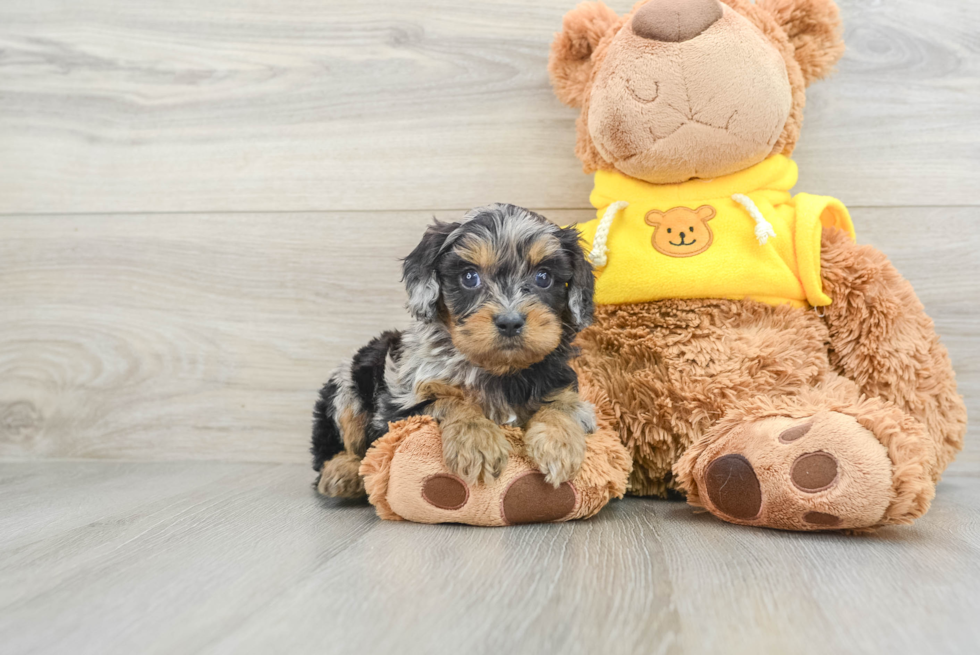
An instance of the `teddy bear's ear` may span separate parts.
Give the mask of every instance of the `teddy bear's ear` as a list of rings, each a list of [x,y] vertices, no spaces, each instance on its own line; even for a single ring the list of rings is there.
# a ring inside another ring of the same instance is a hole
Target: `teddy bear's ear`
[[[716,213],[715,209],[709,205],[702,205],[695,210],[696,216],[703,222],[711,221],[710,220],[715,217]]]
[[[562,102],[573,107],[581,107],[588,92],[592,65],[591,57],[597,45],[619,21],[619,17],[615,12],[600,1],[582,3],[564,16],[562,30],[556,34],[551,47],[548,70],[555,93]]]
[[[833,0],[758,0],[757,6],[772,15],[786,33],[795,49],[795,57],[801,68],[807,85],[828,75],[844,52],[844,45],[841,33],[842,27],[838,9]]]
[[[645,216],[645,222],[646,224],[654,227],[659,226],[664,216],[664,213],[658,210],[650,210]]]

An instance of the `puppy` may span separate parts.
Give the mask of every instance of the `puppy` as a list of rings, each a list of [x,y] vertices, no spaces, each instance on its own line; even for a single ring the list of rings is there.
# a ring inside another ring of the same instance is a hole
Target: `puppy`
[[[320,494],[355,498],[365,493],[357,468],[369,445],[387,432],[388,423],[417,414],[431,415],[440,423],[445,462],[449,470],[469,483],[496,478],[504,470],[511,447],[499,425],[523,427],[526,452],[554,486],[575,476],[584,458],[586,435],[596,430],[593,407],[579,398],[576,374],[569,365],[576,333],[592,322],[594,278],[575,229],[561,228],[534,212],[509,204],[496,204],[469,211],[459,223],[434,223],[402,265],[412,323],[405,332],[383,332],[331,375],[315,405],[312,449]]]

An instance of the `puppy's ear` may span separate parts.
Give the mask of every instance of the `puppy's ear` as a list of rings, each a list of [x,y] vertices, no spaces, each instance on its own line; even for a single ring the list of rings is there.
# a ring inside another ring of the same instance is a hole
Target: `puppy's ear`
[[[437,306],[440,295],[440,287],[436,267],[437,261],[448,236],[459,227],[461,223],[445,223],[435,220],[433,225],[428,227],[421,241],[403,262],[403,278],[408,294],[407,308],[412,316],[419,321],[430,322],[435,320],[437,313]]]
[[[581,235],[577,229],[572,227],[559,229],[558,236],[563,250],[570,261],[572,268],[572,277],[568,284],[568,308],[571,318],[571,322],[576,331],[581,331],[592,323],[595,307],[594,302],[595,280],[592,266],[586,257],[582,245]]]
[[[551,47],[548,68],[554,90],[559,100],[572,107],[581,107],[589,91],[592,66],[591,56],[598,44],[620,20],[618,14],[601,2],[583,2],[564,16],[562,31],[556,34]]]
[[[845,48],[841,33],[842,29],[838,8],[832,0],[758,0],[757,6],[772,15],[786,33],[795,49],[795,57],[801,68],[807,85],[828,75],[842,55]]]

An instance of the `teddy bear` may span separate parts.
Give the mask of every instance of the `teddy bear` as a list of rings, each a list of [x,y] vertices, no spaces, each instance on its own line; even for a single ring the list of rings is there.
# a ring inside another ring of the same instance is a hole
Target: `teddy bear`
[[[789,192],[797,182],[797,166],[790,157],[800,135],[807,85],[828,75],[844,51],[838,8],[829,0],[641,0],[623,17],[600,2],[585,2],[567,14],[550,50],[549,72],[557,98],[578,111],[576,156],[595,178],[591,199],[597,218],[579,225],[596,269],[596,321],[577,338],[582,353],[574,363],[582,387],[607,404],[596,408],[609,419],[634,460],[627,493],[640,496],[686,496],[688,502],[730,523],[790,530],[867,530],[891,524],[909,524],[928,510],[941,474],[963,445],[967,415],[949,358],[913,289],[878,249],[855,243],[854,227],[845,205],[831,197]]]
[[[548,483],[526,452],[522,430],[508,426],[501,427],[512,449],[501,475],[478,484],[469,484],[449,470],[444,461],[440,427],[433,417],[420,415],[390,424],[388,432],[367,451],[359,469],[369,501],[381,519],[425,523],[455,523],[491,527],[587,519],[598,513],[612,498],[623,498],[631,465],[629,454],[610,425],[611,416],[597,416],[598,429],[588,436],[582,465],[572,478],[556,486]]]

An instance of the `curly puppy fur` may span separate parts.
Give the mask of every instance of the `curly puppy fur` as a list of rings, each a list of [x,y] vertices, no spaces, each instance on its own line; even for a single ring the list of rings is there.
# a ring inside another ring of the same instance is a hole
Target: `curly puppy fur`
[[[470,483],[497,477],[503,469],[512,449],[499,425],[519,426],[533,436],[535,462],[554,486],[573,477],[582,463],[586,436],[596,429],[592,405],[579,399],[577,377],[568,362],[575,352],[571,344],[578,332],[592,322],[594,279],[575,228],[560,228],[539,215],[512,205],[498,204],[472,210],[459,223],[435,223],[404,262],[403,270],[408,296],[408,308],[414,320],[405,332],[384,332],[334,372],[324,386],[314,410],[313,443],[314,467],[320,474],[317,490],[331,496],[364,496],[364,489],[356,470],[368,447],[387,432],[389,423],[424,413],[437,419],[441,424],[445,460],[449,469]]]

